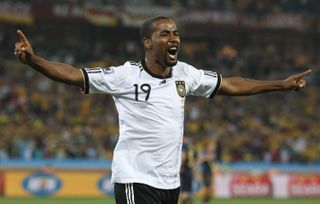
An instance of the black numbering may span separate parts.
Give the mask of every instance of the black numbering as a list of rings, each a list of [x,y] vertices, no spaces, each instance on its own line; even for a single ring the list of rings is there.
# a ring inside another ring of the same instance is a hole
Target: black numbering
[[[148,84],[142,84],[140,87],[141,90],[145,93],[146,93],[145,101],[148,101],[150,94],[151,90],[151,86]],[[138,84],[134,84],[135,90],[135,100],[138,101],[139,101],[138,92],[139,94],[139,86]]]

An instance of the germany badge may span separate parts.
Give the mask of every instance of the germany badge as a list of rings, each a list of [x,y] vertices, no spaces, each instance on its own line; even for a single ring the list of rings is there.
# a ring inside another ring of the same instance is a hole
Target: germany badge
[[[176,87],[177,92],[179,96],[183,98],[184,96],[185,98],[186,92],[185,85],[185,81],[175,81]]]

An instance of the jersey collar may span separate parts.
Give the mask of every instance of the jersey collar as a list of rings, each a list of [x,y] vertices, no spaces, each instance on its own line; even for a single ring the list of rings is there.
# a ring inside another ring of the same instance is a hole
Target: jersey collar
[[[148,68],[144,59],[141,61],[141,64],[144,70],[150,75],[155,78],[161,79],[170,78],[171,78],[172,74],[172,67],[170,67],[170,69],[169,73],[165,76],[160,75],[152,73],[149,68]]]

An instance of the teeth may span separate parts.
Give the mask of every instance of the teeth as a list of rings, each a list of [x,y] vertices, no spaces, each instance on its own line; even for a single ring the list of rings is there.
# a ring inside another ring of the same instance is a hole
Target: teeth
[[[171,60],[175,60],[176,59],[176,55],[178,51],[178,47],[176,46],[171,46],[173,47],[169,47],[168,50],[168,52],[169,50],[168,55]]]

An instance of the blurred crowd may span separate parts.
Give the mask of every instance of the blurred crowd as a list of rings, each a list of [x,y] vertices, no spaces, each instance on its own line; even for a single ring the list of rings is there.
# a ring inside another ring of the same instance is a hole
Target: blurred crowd
[[[230,11],[243,13],[250,14],[261,15],[269,13],[279,13],[283,12],[290,13],[300,13],[306,15],[319,15],[320,6],[317,0],[272,0],[274,1],[266,0],[258,0],[260,1],[252,0],[120,0],[95,0],[95,2],[103,4],[131,5],[154,5],[170,7],[198,9],[217,10]],[[85,2],[87,1],[81,0]]]
[[[268,80],[275,79],[283,79],[294,73],[305,70],[307,66],[313,69],[313,74],[307,77],[308,86],[300,92],[274,92],[256,96],[244,97],[235,97],[217,96],[212,100],[190,97],[186,103],[185,135],[191,138],[197,149],[201,149],[203,142],[209,139],[216,144],[216,160],[224,162],[244,161],[316,163],[320,161],[320,131],[317,127],[320,120],[319,102],[320,98],[318,89],[320,84],[319,73],[320,57],[319,46],[309,47],[306,51],[303,43],[293,44],[287,43],[285,47],[271,39],[261,44],[259,40],[247,41],[248,35],[242,35],[240,30],[235,44],[226,37],[220,41],[209,39],[195,39],[190,38],[182,40],[180,59],[200,68],[214,70],[226,77],[234,75]],[[14,43],[17,39],[14,29],[0,29],[0,159],[17,158],[29,160],[54,158],[65,159],[83,158],[90,159],[110,158],[118,136],[118,119],[112,97],[104,95],[83,95],[79,89],[52,81],[24,65],[20,64],[13,54]],[[128,60],[139,61],[143,56],[143,51],[138,38],[116,38],[113,33],[95,36],[97,30],[83,38],[81,32],[69,32],[63,34],[63,38],[57,37],[59,32],[44,31],[38,32],[32,27],[27,27],[26,32],[37,54],[47,59],[67,63],[79,68],[86,67],[119,65]],[[234,2],[257,3],[261,1],[207,1],[202,4],[226,4]],[[177,2],[189,4],[194,1],[158,1],[168,3]],[[315,2],[311,1],[293,1],[299,3]],[[278,1],[284,4],[288,1]]]
[[[90,3],[105,5],[112,5],[120,7],[131,6],[155,6],[172,7],[180,9],[200,9],[210,10],[229,11],[250,14],[259,16],[270,13],[289,13],[302,14],[308,16],[314,17],[319,16],[320,5],[317,0],[258,0],[260,1],[254,0],[48,0],[46,1],[61,2],[65,2]],[[21,2],[28,3],[32,1],[30,0],[17,0],[17,2]],[[33,0],[35,2],[40,0]]]

